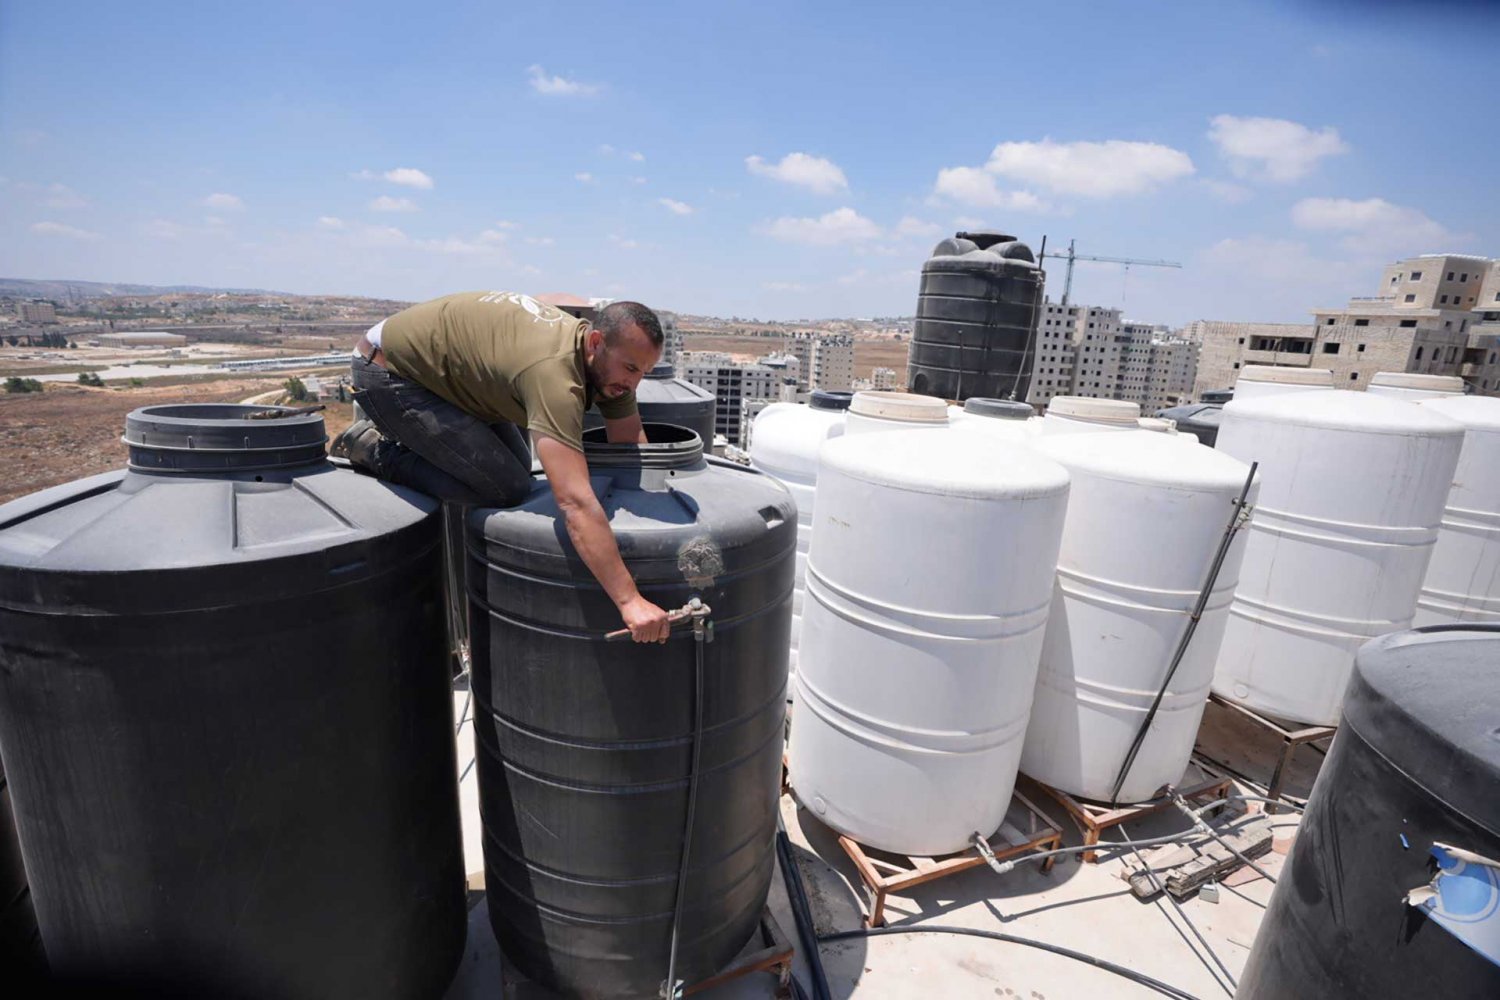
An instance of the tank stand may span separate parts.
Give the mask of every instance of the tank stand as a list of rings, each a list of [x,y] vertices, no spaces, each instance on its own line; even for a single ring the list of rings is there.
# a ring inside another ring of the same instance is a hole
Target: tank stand
[[[1082,859],[1085,863],[1096,863],[1098,852],[1088,849],[1099,844],[1102,831],[1166,809],[1174,808],[1173,797],[1166,795],[1140,803],[1114,806],[1098,804],[1078,798],[1033,779],[1024,778],[1053,798],[1067,811],[1083,834]],[[1225,796],[1232,784],[1232,778],[1214,776],[1188,785],[1189,775],[1183,775],[1185,784],[1176,791],[1185,799],[1211,801]],[[1189,774],[1197,765],[1189,764]]]
[[[1209,701],[1235,713],[1259,727],[1281,737],[1282,746],[1268,783],[1266,797],[1272,799],[1279,799],[1295,752],[1299,746],[1316,743],[1334,737],[1338,727],[1326,726],[1309,726],[1298,729],[1289,728],[1253,710],[1223,698],[1215,693],[1210,693]],[[1199,750],[1198,752],[1216,766],[1228,770],[1227,765],[1220,764]],[[1281,807],[1274,804],[1267,804],[1266,812],[1277,813]]]
[[[841,834],[838,841],[855,865],[869,893],[870,907],[865,926],[876,927],[885,926],[884,908],[888,894],[989,864],[990,860],[976,848],[938,858],[895,854],[867,847]],[[988,842],[993,860],[1003,861],[1040,849],[1055,849],[1062,846],[1062,833],[1041,810],[1020,793],[1016,791],[1004,821]],[[1040,870],[1047,873],[1056,861],[1054,856],[1041,860]]]
[[[745,954],[724,970],[712,976],[683,988],[682,995],[686,996],[707,990],[756,972],[769,972],[777,977],[775,997],[786,998],[791,996],[790,980],[794,956],[794,948],[768,908],[763,911],[759,930],[762,948]]]

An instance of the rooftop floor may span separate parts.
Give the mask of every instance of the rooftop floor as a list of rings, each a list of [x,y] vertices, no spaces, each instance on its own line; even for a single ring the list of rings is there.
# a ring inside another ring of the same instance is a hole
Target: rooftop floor
[[[1002,932],[1070,947],[1136,970],[1205,1000],[1232,995],[1232,986],[1183,919],[1184,913],[1234,979],[1240,975],[1273,886],[1251,870],[1243,868],[1223,881],[1218,904],[1192,896],[1181,902],[1181,914],[1163,897],[1143,902],[1130,893],[1123,859],[1084,865],[1072,854],[1063,856],[1048,874],[1029,862],[1000,877],[984,866],[914,888],[910,895],[887,898],[888,926],[948,925]],[[1076,997],[1127,998],[1159,996],[1155,990],[1083,963],[1029,947],[966,936],[921,933],[894,935],[824,944],[821,953],[834,1000],[891,1000],[919,997],[1063,1000]],[[781,799],[782,816],[795,849],[819,935],[861,928],[868,905],[866,891],[836,836],[787,796]],[[545,1000],[553,995],[519,979],[506,965],[493,936],[481,893],[472,893],[466,959],[447,995],[448,1000]],[[1253,773],[1269,759],[1270,737],[1245,730],[1241,721],[1211,703],[1200,738],[1200,748],[1212,743],[1213,758]],[[466,871],[483,870],[471,724],[458,734]],[[757,1000],[775,996],[771,975],[757,973],[695,996],[711,1000]],[[1125,825],[1127,835],[1136,840],[1187,831],[1189,822],[1173,809]],[[1294,764],[1285,789],[1290,796],[1307,796],[1321,755],[1303,748]],[[1276,878],[1297,819],[1285,813],[1276,817],[1277,848],[1256,861]],[[779,872],[772,884],[769,907],[787,935],[795,937],[795,926]],[[1038,802],[1071,847],[1081,842],[1079,830],[1051,800]],[[794,971],[805,987],[811,982],[805,961],[799,953]],[[1246,795],[1264,794],[1264,787],[1236,782]],[[462,712],[466,692],[458,691],[455,716]],[[1119,840],[1119,830],[1110,830],[1103,840]]]

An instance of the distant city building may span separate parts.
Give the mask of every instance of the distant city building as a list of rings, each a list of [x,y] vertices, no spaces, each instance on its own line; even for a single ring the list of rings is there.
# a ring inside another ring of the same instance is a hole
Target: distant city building
[[[1500,394],[1500,370],[1491,359],[1500,330],[1500,277],[1496,276],[1497,262],[1484,257],[1444,254],[1411,257],[1387,266],[1381,275],[1379,295],[1352,298],[1344,309],[1314,311],[1311,324],[1268,324],[1197,321],[1185,328],[1184,335],[1202,345],[1194,393],[1231,386],[1243,365],[1260,364],[1331,369],[1336,387],[1363,390],[1376,372],[1387,371],[1460,376],[1479,393]]]
[[[106,347],[131,348],[149,346],[168,346],[179,347],[187,343],[188,338],[184,335],[160,331],[138,331],[134,332],[122,332],[102,333],[97,338],[100,345]]]
[[[785,339],[785,353],[798,359],[803,382],[810,388],[837,391],[848,391],[852,389],[854,378],[854,337],[846,334],[821,334],[809,332],[795,332]]]
[[[1056,395],[1115,398],[1125,337],[1122,331],[1121,312],[1115,309],[1043,302],[1033,349],[1035,353],[1031,386],[1026,401],[1043,407]]]
[[[1146,413],[1192,401],[1198,362],[1198,344],[1174,334],[1165,326],[1126,321],[1121,325],[1124,338],[1115,398],[1138,403]]]
[[[679,327],[677,315],[673,312],[657,310],[657,315],[661,322],[664,335],[664,341],[661,362],[676,367],[678,358],[683,350],[683,335]]]
[[[884,391],[896,390],[902,387],[898,374],[894,369],[883,367],[875,367],[872,372],[870,382],[873,389]]]
[[[41,324],[57,322],[56,312],[54,304],[49,301],[32,301],[30,302],[21,302],[18,309],[19,319],[25,323],[34,323]]]
[[[679,377],[715,395],[715,433],[724,436],[730,445],[740,445],[743,439],[742,430],[744,415],[742,404],[745,400],[778,400],[785,375],[784,369],[758,364],[744,364],[733,361],[729,355],[713,352],[683,352],[678,367]]]

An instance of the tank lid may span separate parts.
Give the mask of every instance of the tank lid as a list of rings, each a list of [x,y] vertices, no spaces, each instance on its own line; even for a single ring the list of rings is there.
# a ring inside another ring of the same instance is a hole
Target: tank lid
[[[1226,404],[1224,411],[1230,421],[1248,419],[1370,433],[1389,433],[1426,436],[1462,435],[1464,426],[1438,412],[1401,399],[1364,392],[1329,389],[1236,400]]]
[[[991,398],[971,397],[964,402],[963,412],[970,415],[1011,420],[1026,420],[1036,415],[1032,405],[1018,400],[1008,400]]]
[[[1130,425],[1136,424],[1140,417],[1140,406],[1136,403],[1126,401],[1073,396],[1056,396],[1049,402],[1047,412],[1058,416],[1100,423]]]
[[[1171,435],[1177,434],[1177,424],[1174,419],[1158,416],[1153,417],[1140,417],[1137,425],[1143,430]]]
[[[233,473],[297,467],[323,460],[327,438],[322,414],[291,407],[238,404],[167,404],[140,408],[127,414],[123,440],[128,446],[128,467],[138,471],[198,473]]]
[[[1195,403],[1164,409],[1158,412],[1158,416],[1173,420],[1180,427],[1217,427],[1220,423],[1223,409],[1222,405],[1210,403]]]
[[[1263,365],[1246,365],[1240,371],[1238,380],[1252,382],[1329,387],[1333,387],[1333,374],[1330,369],[1314,368],[1298,368],[1285,366]]]
[[[607,428],[601,427],[586,430],[583,435],[584,453],[588,465],[593,468],[621,468],[676,469],[692,467],[702,462],[704,447],[700,436],[689,428],[673,424],[652,422],[642,424],[649,443],[610,443],[607,438]]]
[[[915,423],[946,423],[948,419],[946,402],[935,397],[895,391],[862,390],[854,393],[848,409],[850,413],[896,421]]]
[[[1416,783],[1493,834],[1500,833],[1500,797],[1494,793],[1500,782],[1500,685],[1495,682],[1496,663],[1500,663],[1500,624],[1432,626],[1388,634],[1366,643],[1359,651],[1343,710],[1345,724]]]
[[[814,409],[840,411],[849,409],[854,395],[853,392],[824,390],[818,389],[812,392],[809,402],[810,407]]]
[[[863,482],[896,488],[906,492],[981,499],[1018,499],[1050,496],[1067,491],[1069,476],[1059,464],[1023,444],[978,434],[942,433],[913,429],[874,434],[848,434],[828,440],[820,452],[821,470],[835,469]]]
[[[665,380],[675,378],[675,368],[670,362],[658,362],[644,377],[648,379],[659,380]]]
[[[1223,452],[1204,447],[1185,447],[1182,441],[1166,435],[1142,431],[1104,434],[1061,434],[1044,436],[1034,443],[1034,448],[1076,474],[1087,472],[1097,477],[1123,482],[1232,493],[1241,489],[1249,473],[1249,465]]]
[[[1462,424],[1467,428],[1489,431],[1500,431],[1500,398],[1467,395],[1463,396],[1439,396],[1417,401],[1417,405],[1431,411],[1439,413]]]
[[[1462,378],[1455,376],[1397,372],[1377,372],[1370,381],[1370,385],[1406,389],[1413,389],[1457,395],[1464,394],[1465,384]]]
[[[955,234],[955,238],[969,240],[982,250],[1001,243],[1015,242],[1017,237],[991,229],[977,229],[979,230],[963,231]]]
[[[1224,403],[1230,401],[1233,397],[1233,388],[1225,388],[1223,389],[1216,389],[1204,390],[1200,395],[1199,402],[1204,403]]]

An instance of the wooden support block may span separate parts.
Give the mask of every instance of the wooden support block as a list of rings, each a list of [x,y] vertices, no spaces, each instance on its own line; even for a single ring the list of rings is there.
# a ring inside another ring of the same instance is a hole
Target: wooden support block
[[[1239,868],[1244,862],[1218,841],[1211,840],[1197,845],[1180,847],[1169,845],[1143,855],[1148,867],[1136,869],[1128,878],[1133,893],[1139,898],[1146,899],[1156,895],[1158,883],[1179,900],[1190,894],[1205,882]],[[1271,850],[1272,829],[1268,821],[1258,814],[1215,825],[1215,829],[1233,849],[1245,857],[1253,859]],[[1156,875],[1155,884],[1147,870]]]

